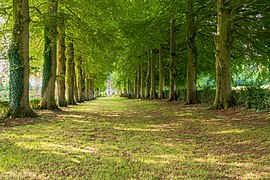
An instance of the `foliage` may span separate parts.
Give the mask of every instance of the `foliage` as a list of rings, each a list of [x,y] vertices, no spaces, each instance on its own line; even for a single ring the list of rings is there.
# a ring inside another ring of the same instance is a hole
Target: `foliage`
[[[243,105],[245,108],[250,109],[254,109],[258,111],[270,111],[270,90],[268,89],[262,89],[259,87],[253,86],[249,86],[251,87],[246,87],[241,90],[238,90],[234,92],[234,96],[238,105]]]

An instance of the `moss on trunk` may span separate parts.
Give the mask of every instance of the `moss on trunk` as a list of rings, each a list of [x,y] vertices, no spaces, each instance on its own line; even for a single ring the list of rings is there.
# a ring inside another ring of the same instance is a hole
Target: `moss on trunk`
[[[58,109],[55,98],[55,92],[56,72],[56,54],[57,30],[57,26],[56,22],[57,22],[56,16],[52,15],[57,13],[58,5],[58,1],[53,0],[49,0],[48,3],[48,18],[45,26],[44,33],[44,57],[43,72],[42,93],[42,99],[41,108],[44,109]],[[55,22],[53,23],[50,22]]]
[[[215,99],[213,104],[212,109],[227,109],[233,105],[231,89],[231,80],[230,63],[232,44],[233,39],[232,36],[232,19],[230,15],[231,8],[229,2],[230,1],[218,0],[217,3],[218,20],[217,33],[215,38],[216,48],[216,92]]]
[[[9,50],[10,72],[10,107],[8,112],[6,116],[10,118],[37,117],[37,116],[31,108],[29,102],[29,42],[29,7],[28,0],[23,0],[19,1],[15,0],[13,2],[13,19],[14,25],[13,23],[12,39],[11,46]]]

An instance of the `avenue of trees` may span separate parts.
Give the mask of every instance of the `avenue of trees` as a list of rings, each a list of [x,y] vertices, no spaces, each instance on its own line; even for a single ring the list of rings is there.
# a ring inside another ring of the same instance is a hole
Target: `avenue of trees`
[[[186,89],[186,104],[194,104],[199,102],[197,93],[200,81],[202,85],[208,86],[211,81],[215,86],[216,91],[215,98],[212,104],[212,109],[226,109],[233,105],[232,85],[239,85],[246,83],[249,75],[256,76],[257,84],[268,82],[270,43],[270,2],[266,0],[152,0],[117,0],[113,1],[103,0],[30,0],[15,0],[11,1],[5,0],[0,2],[0,59],[9,59],[10,67],[10,108],[7,117],[31,117],[36,116],[29,103],[29,74],[42,74],[41,109],[52,109],[93,99],[97,89],[102,87],[108,76],[112,74],[115,86],[125,96],[130,98],[178,100],[179,89]]]

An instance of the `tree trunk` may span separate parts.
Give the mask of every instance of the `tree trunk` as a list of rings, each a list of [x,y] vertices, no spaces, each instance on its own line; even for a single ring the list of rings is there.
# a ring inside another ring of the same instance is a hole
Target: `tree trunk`
[[[140,87],[141,90],[140,95],[141,93],[141,98],[144,99],[145,97],[145,82],[144,67],[142,63],[141,65],[141,70],[140,68],[141,74],[141,81],[140,79],[141,83],[141,89]]]
[[[87,98],[90,100],[92,100],[91,92],[92,88],[91,90],[92,84],[92,79],[91,78],[93,77],[91,77],[87,79],[88,82],[87,87],[88,85],[87,90]]]
[[[131,81],[132,80],[128,79],[128,98],[132,98],[132,92]]]
[[[134,87],[133,92],[134,90],[133,97],[135,100],[137,97],[138,91],[137,78],[137,70],[136,70],[134,75],[134,79],[133,83]]]
[[[151,70],[151,74],[150,72],[151,76],[151,87],[150,98],[151,100],[156,99],[156,85],[155,70],[155,58],[153,58],[153,53],[151,50],[150,56]]]
[[[124,97],[128,97],[128,95],[127,84],[126,79],[124,79]]]
[[[85,74],[82,70],[82,97],[83,101],[86,101],[85,94]]]
[[[170,78],[169,95],[169,101],[173,101],[177,100],[176,91],[176,34],[175,19],[171,19],[170,24],[170,70]]]
[[[85,101],[89,101],[90,100],[88,95],[89,89],[88,91],[89,87],[89,83],[88,78],[89,77],[85,76],[85,81],[84,79],[85,83],[84,87],[85,85],[84,89],[84,93]]]
[[[79,102],[78,93],[77,79],[76,70],[75,69],[76,65],[74,61],[73,66],[74,70],[73,68],[74,76],[74,83],[73,81],[74,85],[73,88],[74,86],[74,94],[75,98],[74,96],[75,99],[76,104],[77,103],[81,103]]]
[[[165,84],[164,77],[164,54],[163,47],[164,46],[160,45],[159,54],[159,92],[158,99],[162,100],[163,98],[164,100],[164,82]]]
[[[65,34],[64,27],[58,26],[58,51],[57,70],[57,84],[58,102],[58,106],[63,107],[67,106],[67,102],[65,96],[65,89],[66,89],[65,85],[66,67],[66,59],[65,52],[66,48],[65,43]]]
[[[140,99],[141,97],[141,70],[139,65],[137,72],[137,98]]]
[[[57,0],[49,0],[48,5],[48,13],[50,16],[49,20],[56,23],[52,23],[54,24],[49,26],[47,25],[44,30],[44,58],[43,73],[42,92],[42,103],[41,108],[44,109],[56,109],[58,108],[56,104],[55,97],[55,93],[56,71],[56,53],[57,31],[56,16],[57,15],[53,16],[51,15],[57,13],[58,4]]]
[[[82,89],[83,84],[82,79],[83,79],[83,75],[81,66],[82,62],[82,58],[80,55],[77,60],[76,66],[77,74],[77,87],[78,97],[77,102],[81,103],[82,102],[84,101],[83,96],[83,87]]]
[[[75,89],[74,86],[75,75],[74,68],[74,52],[73,41],[69,41],[71,42],[68,42],[67,51],[67,61],[66,78],[66,91],[67,101],[68,105],[75,105],[76,103],[74,95],[75,95],[74,90]]]
[[[13,0],[13,21],[12,42],[11,46],[9,50],[10,70],[10,107],[6,117],[14,118],[33,117],[37,116],[31,108],[29,102],[29,58],[29,7],[28,0]]]
[[[149,52],[148,66],[147,70],[146,85],[146,93],[145,98],[148,99],[150,98],[150,91],[151,85],[150,87],[151,83],[151,61],[150,54]]]
[[[226,109],[232,106],[231,80],[230,65],[230,61],[232,45],[232,24],[230,14],[229,1],[223,0],[217,0],[218,23],[217,28],[217,33],[215,38],[216,50],[216,92],[215,99],[213,104],[212,109]]]
[[[95,99],[95,89],[94,80],[92,76],[89,80],[89,99],[91,100]]]
[[[193,2],[193,0],[188,0],[188,4],[187,21],[188,26],[187,39],[188,58],[187,73],[187,82],[186,86],[187,92],[187,100],[186,104],[194,104],[198,103],[197,93],[196,84],[196,70],[197,56],[197,52],[195,40],[197,28],[194,19]]]

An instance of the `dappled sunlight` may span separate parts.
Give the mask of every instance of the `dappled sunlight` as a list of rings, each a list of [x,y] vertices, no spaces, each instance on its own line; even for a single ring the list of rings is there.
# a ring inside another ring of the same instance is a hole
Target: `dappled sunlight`
[[[214,111],[201,110],[197,107],[190,106],[186,107],[182,104],[163,103],[148,101],[142,101],[112,98],[104,99],[87,102],[78,107],[69,108],[59,111],[42,114],[39,122],[31,125],[7,127],[0,127],[1,141],[0,154],[0,162],[3,166],[0,171],[14,172],[14,177],[33,179],[59,178],[64,177],[72,178],[91,177],[93,173],[95,178],[100,177],[101,174],[108,179],[112,177],[120,177],[124,174],[131,174],[130,179],[141,177],[145,179],[157,178],[168,179],[172,177],[176,179],[209,179],[213,178],[220,179],[267,179],[270,173],[269,160],[270,147],[269,138],[269,127],[262,120],[253,125],[246,114],[242,119],[236,115],[226,116],[222,113]],[[30,167],[28,175],[18,174],[17,167],[23,170]],[[44,177],[35,177],[35,172],[44,173]]]
[[[18,171],[13,171],[5,172],[4,174],[7,178],[8,179],[23,179],[21,178],[25,179],[48,179],[45,174],[32,171],[31,169],[27,169]],[[1,171],[0,173],[0,178],[1,176]],[[20,178],[18,178],[19,176]]]
[[[148,132],[146,131],[153,132],[166,132],[170,130],[159,129],[155,129],[145,128],[134,128],[136,127],[132,128],[118,127],[114,127],[114,129],[124,131],[139,131]]]
[[[46,142],[42,142],[40,145],[44,148],[42,149],[48,149],[63,150],[69,152],[79,152],[84,153],[97,154],[99,150],[100,149],[90,147],[86,147],[82,149],[80,148],[75,147],[70,145],[63,145],[50,143]]]
[[[215,132],[211,132],[211,134],[224,134],[237,133],[235,134],[239,133],[243,133],[247,130],[239,129],[231,129],[227,130],[219,131]]]

